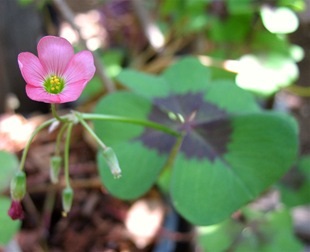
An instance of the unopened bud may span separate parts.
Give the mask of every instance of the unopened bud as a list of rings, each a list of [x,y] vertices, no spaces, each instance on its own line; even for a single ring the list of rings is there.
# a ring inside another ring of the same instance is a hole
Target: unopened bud
[[[62,191],[62,203],[63,209],[65,216],[70,210],[72,205],[73,199],[73,193],[74,195],[72,188],[68,186]]]
[[[62,158],[59,156],[52,156],[50,160],[50,178],[53,184],[58,183],[58,179],[61,166],[62,162]]]
[[[22,171],[18,171],[15,175],[11,181],[10,188],[11,196],[14,201],[19,201],[23,199],[25,195],[26,191],[26,176],[24,172]]]
[[[8,211],[8,215],[10,216],[12,220],[20,220],[24,218],[24,212],[20,201],[17,201],[13,200],[10,207]]]
[[[121,176],[121,169],[120,169],[118,160],[115,153],[113,149],[109,147],[107,147],[107,148],[103,150],[103,157],[104,157],[106,162],[109,167],[111,172],[115,179],[116,178],[120,178]]]

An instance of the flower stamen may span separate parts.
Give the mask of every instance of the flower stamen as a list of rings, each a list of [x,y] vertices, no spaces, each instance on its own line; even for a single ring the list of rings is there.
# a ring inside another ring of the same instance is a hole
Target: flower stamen
[[[47,92],[51,94],[58,94],[63,90],[64,86],[64,80],[60,77],[56,75],[51,75],[50,77],[46,79],[44,83],[44,87]]]

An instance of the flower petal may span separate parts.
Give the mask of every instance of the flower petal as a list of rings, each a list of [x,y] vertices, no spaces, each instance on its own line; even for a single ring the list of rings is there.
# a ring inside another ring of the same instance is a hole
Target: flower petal
[[[80,96],[82,92],[88,81],[89,80],[82,80],[72,83],[69,84],[71,85],[66,86],[63,91],[59,94],[60,103],[71,102],[77,100]]]
[[[47,74],[37,57],[31,53],[27,52],[23,52],[18,55],[18,62],[21,73],[27,84],[30,84],[34,86],[42,86],[42,85]]]
[[[59,95],[51,94],[47,93],[44,89],[43,87],[39,87],[31,85],[26,85],[26,92],[28,97],[33,100],[36,101],[47,103],[62,103],[59,97]]]
[[[66,82],[66,87],[71,88],[71,84],[78,82],[84,84],[80,87],[75,86],[75,88],[85,89],[84,88],[88,81],[90,81],[94,74],[96,69],[94,65],[94,61],[92,53],[89,51],[82,51],[73,56],[63,76]]]
[[[48,73],[53,74],[59,75],[63,75],[67,66],[71,59],[74,55],[74,51],[72,46],[66,39],[58,37],[52,36],[45,36],[39,41],[37,49],[38,51],[38,56],[42,64],[45,68]]]
[[[87,81],[83,80],[82,81],[73,83],[71,83],[70,88],[65,88],[61,93],[57,94],[51,94],[45,91],[46,90],[42,87],[38,87],[30,85],[26,85],[26,92],[29,98],[36,101],[47,103],[52,103],[56,104],[70,102],[77,100],[80,96],[83,90],[81,87],[85,86],[87,82]]]

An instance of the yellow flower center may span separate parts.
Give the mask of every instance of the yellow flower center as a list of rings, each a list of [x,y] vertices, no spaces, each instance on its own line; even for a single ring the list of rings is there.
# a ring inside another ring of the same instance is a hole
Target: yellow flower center
[[[44,84],[43,84],[46,91],[51,94],[58,94],[63,91],[64,85],[64,80],[60,77],[56,75],[51,75],[50,77],[45,80]]]

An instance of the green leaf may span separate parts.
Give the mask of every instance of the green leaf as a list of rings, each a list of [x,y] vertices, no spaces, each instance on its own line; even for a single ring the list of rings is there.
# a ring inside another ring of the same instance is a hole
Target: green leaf
[[[4,245],[3,246],[7,245],[20,228],[20,221],[14,221],[9,217],[7,213],[10,207],[11,202],[8,198],[0,197],[0,224],[1,222],[0,229],[0,245]]]
[[[228,10],[230,14],[234,15],[238,14],[242,14],[254,12],[255,9],[253,5],[253,1],[251,0],[228,0],[227,3]]]
[[[251,25],[251,21],[252,15],[234,15],[236,16],[231,16],[224,20],[216,19],[214,19],[212,25],[212,29],[209,30],[209,35],[210,39],[217,43],[240,43],[244,41],[247,35],[251,28],[250,23]]]
[[[205,67],[196,59],[192,57],[188,57],[181,59],[178,63],[171,66],[161,75],[167,83],[170,93],[177,94],[184,94],[190,92],[197,92],[206,89],[210,83],[211,75],[209,69]]]
[[[132,88],[137,94],[126,92],[118,92],[105,97],[98,103],[95,112],[111,115],[119,115],[152,121],[166,126],[183,134],[183,141],[171,172],[167,177],[159,179],[159,183],[166,189],[169,181],[171,198],[177,210],[187,219],[196,224],[211,224],[221,221],[248,202],[256,198],[259,194],[283,175],[294,161],[297,151],[297,129],[295,121],[289,116],[261,111],[252,95],[236,86],[231,80],[209,80],[210,70],[200,64],[197,59],[187,58],[170,67],[158,78],[132,71],[121,75],[127,86]],[[159,131],[139,126],[115,122],[99,121],[94,123],[96,132],[101,139],[116,151],[123,174],[122,179],[115,180],[100,156],[98,156],[100,176],[103,182],[112,194],[124,199],[131,199],[143,195],[157,179],[176,142],[174,137]],[[147,94],[147,90],[152,90],[151,85],[155,85],[154,92],[160,96],[153,97]],[[156,90],[162,85],[165,91]]]
[[[136,93],[147,98],[162,97],[168,96],[170,93],[183,94],[189,92],[196,92],[201,90],[206,89],[210,82],[211,73],[210,73],[209,69],[200,64],[195,58],[188,57],[177,62],[179,63],[173,65],[169,68],[160,76],[155,76],[147,74],[132,70],[125,70],[121,72],[117,79],[124,85],[129,88]]]
[[[295,11],[302,11],[306,9],[306,5],[305,0],[278,0],[278,5],[289,7],[291,8]]]
[[[112,147],[117,155],[122,173],[122,177],[118,179],[114,179],[100,151],[98,153],[97,157],[99,169],[100,177],[102,181],[109,191],[119,198],[128,199],[139,197],[149,189],[156,180],[165,161],[165,157],[159,157],[156,152],[145,149],[139,141],[135,140],[144,131],[141,126],[134,125],[115,122],[99,121],[94,121],[95,131],[98,136],[105,142],[105,144]],[[95,112],[111,115],[121,115],[138,119],[146,119],[151,107],[150,102],[140,96],[126,92],[119,92],[108,96],[99,102],[96,107]]]
[[[279,184],[279,186],[281,193],[281,200],[286,206],[293,207],[300,205],[310,204],[310,156],[305,156],[300,159],[295,168],[290,170],[284,177]]]
[[[294,160],[297,148],[296,133],[296,124],[291,119],[281,115],[261,113],[232,117],[233,131],[228,147],[228,152],[222,157],[217,157],[213,163],[207,160],[189,160],[180,154],[173,170],[171,186],[171,192],[173,201],[176,208],[180,213],[193,223],[201,225],[207,225],[219,222],[246,203],[255,198],[267,187],[280,178]],[[288,146],[284,151],[283,146]]]
[[[13,154],[4,151],[0,151],[0,161],[1,165],[0,174],[0,192],[8,188],[9,185],[11,180],[13,177],[18,167],[19,163],[17,157]]]
[[[105,97],[97,103],[95,110],[96,113],[110,115],[120,115],[133,118],[140,119],[145,119],[147,115],[151,108],[151,103],[146,99],[138,95],[123,91],[121,92],[116,92],[112,94]],[[96,133],[108,146],[110,146],[130,140],[140,135],[143,131],[143,127],[135,125],[123,123],[116,122],[102,121],[94,121],[94,125]]]
[[[159,157],[157,151],[150,151],[144,148],[140,142],[127,142],[113,146],[113,148],[117,154],[122,172],[122,176],[120,178],[116,179],[112,176],[108,166],[100,153],[97,156],[100,177],[103,183],[112,194],[122,199],[134,199],[141,196],[150,189],[150,188],[156,181],[162,168],[165,163],[166,157]]]
[[[258,104],[254,101],[254,96],[250,93],[237,87],[235,82],[230,80],[214,80],[205,95],[206,100],[215,104],[228,112],[233,113],[243,113],[256,112],[260,111]],[[222,97],[225,96],[225,98]]]
[[[270,212],[266,214],[259,213],[255,211],[247,209],[246,218],[248,218],[251,223],[258,223],[258,226],[253,228],[248,228],[246,232],[243,233],[242,239],[238,247],[237,251],[243,252],[252,251],[262,252],[285,251],[303,251],[303,246],[299,240],[295,236],[293,232],[294,228],[293,225],[292,218],[289,211],[285,209],[279,209],[278,211]]]
[[[253,34],[254,37],[252,41],[252,45],[253,49],[260,52],[277,53],[284,55],[289,55],[290,44],[288,42],[286,37],[275,34],[265,30],[261,30],[256,32]]]
[[[228,219],[218,224],[208,226],[204,226],[198,227],[198,242],[199,246],[204,250],[201,251],[211,251],[215,252],[226,251],[233,243],[236,238],[241,233],[244,228],[241,224],[236,221],[231,219]]]
[[[169,93],[169,88],[167,84],[163,78],[143,73],[133,70],[124,70],[118,75],[117,80],[120,82],[128,88],[135,92],[135,93],[147,98],[162,97],[167,96]]]

